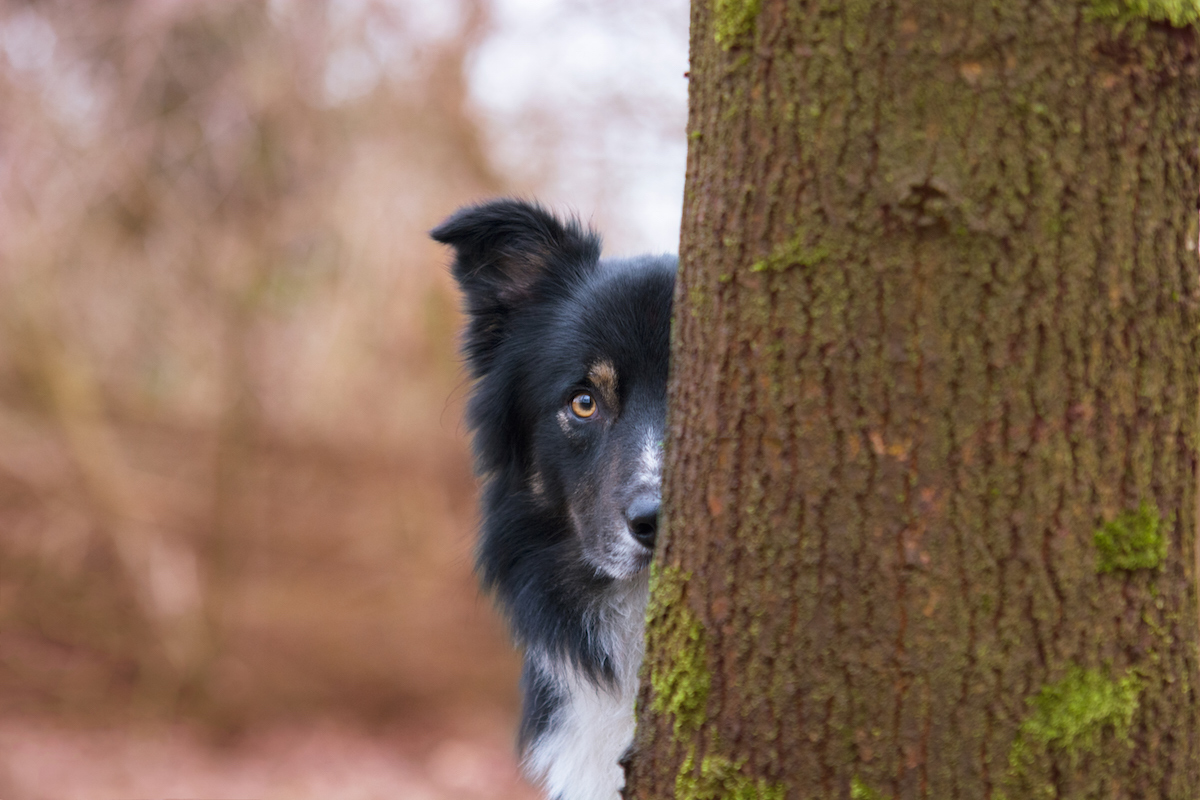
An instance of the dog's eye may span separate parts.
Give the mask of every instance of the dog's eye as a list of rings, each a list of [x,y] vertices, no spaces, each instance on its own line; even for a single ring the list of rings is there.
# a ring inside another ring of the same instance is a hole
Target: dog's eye
[[[596,412],[598,407],[594,399],[590,394],[585,393],[581,393],[574,396],[570,404],[572,412],[578,417],[584,419],[592,417]]]

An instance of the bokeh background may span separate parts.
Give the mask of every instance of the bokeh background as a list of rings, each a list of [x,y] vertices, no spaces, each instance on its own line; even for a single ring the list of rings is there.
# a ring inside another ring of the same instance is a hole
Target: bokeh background
[[[454,348],[460,313],[443,252],[424,233],[460,205],[498,195],[534,197],[590,222],[605,234],[607,254],[676,250],[685,158],[687,2],[606,0],[0,0],[0,798],[525,798],[512,756],[518,661],[471,572],[475,487],[461,415],[467,384]]]

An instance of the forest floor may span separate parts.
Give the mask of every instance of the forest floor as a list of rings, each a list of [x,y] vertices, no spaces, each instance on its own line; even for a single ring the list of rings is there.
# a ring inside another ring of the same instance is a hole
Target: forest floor
[[[372,730],[330,721],[282,724],[251,729],[228,741],[216,741],[200,729],[180,723],[137,728],[108,729],[67,724],[47,717],[0,720],[0,797],[4,800],[215,800],[316,800],[533,800],[537,793],[519,778],[512,745],[512,721],[505,719],[468,719],[386,725]]]

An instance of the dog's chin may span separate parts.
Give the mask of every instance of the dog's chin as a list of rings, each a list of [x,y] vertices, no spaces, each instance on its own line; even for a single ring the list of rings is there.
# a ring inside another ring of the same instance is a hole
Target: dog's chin
[[[622,581],[634,578],[646,572],[653,558],[653,550],[631,541],[618,548],[612,548],[601,554],[596,558],[589,559],[598,574],[618,581]]]
[[[636,579],[646,574],[652,560],[653,554],[651,550],[643,548],[641,552],[632,555],[627,562],[617,567],[610,568],[605,571],[608,576],[619,582],[624,582]]]

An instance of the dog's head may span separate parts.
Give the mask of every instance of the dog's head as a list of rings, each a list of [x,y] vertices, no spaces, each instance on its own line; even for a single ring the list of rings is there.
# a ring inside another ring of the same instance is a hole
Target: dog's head
[[[461,210],[432,232],[433,238],[457,249],[453,272],[463,292],[468,320],[463,349],[476,382],[468,410],[479,469],[488,480],[481,560],[485,583],[501,582],[503,571],[538,549],[587,564],[596,577],[619,579],[633,576],[648,566],[657,532],[665,410],[671,304],[676,260],[671,256],[599,261],[600,239],[574,221],[562,222],[535,204],[505,200]]]

